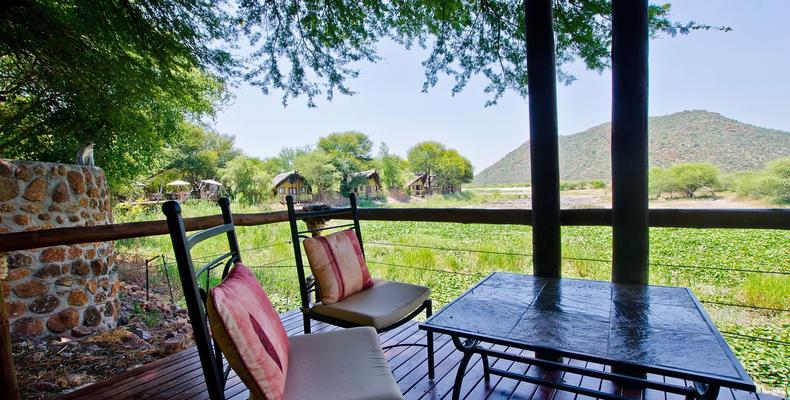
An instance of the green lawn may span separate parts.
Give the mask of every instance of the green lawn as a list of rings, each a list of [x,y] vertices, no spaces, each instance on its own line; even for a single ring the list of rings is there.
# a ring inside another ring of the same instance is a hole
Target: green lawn
[[[652,228],[650,234],[651,284],[689,286],[702,301],[733,304],[742,304],[775,309],[790,309],[790,231],[708,229]],[[362,222],[362,228],[369,265],[373,276],[428,285],[438,306],[442,306],[491,271],[531,272],[531,227],[494,225],[406,222]],[[705,307],[722,331],[731,332],[726,338],[752,377],[771,392],[784,395],[790,373],[789,346],[750,339],[741,335],[790,342],[790,312],[759,310],[706,303]],[[282,311],[298,307],[298,292],[287,223],[255,227],[239,227],[238,233],[245,263],[253,267],[276,306]],[[563,276],[608,280],[611,272],[611,227],[563,227]],[[169,238],[162,236],[117,242],[118,251],[146,255],[166,254],[172,262]],[[118,222],[160,218],[160,212],[155,208],[115,211]],[[219,210],[213,204],[194,202],[183,206],[185,217],[215,213]],[[204,258],[224,251],[222,240],[214,239],[196,248],[196,257]],[[233,205],[234,212],[257,212],[261,209]],[[736,272],[728,269],[780,272],[774,273]]]

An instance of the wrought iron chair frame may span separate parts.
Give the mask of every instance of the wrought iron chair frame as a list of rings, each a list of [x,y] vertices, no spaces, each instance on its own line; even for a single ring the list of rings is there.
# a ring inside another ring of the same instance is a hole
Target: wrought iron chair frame
[[[313,312],[310,301],[311,292],[315,295],[316,299],[320,298],[319,288],[316,280],[311,276],[306,276],[301,247],[301,239],[307,239],[306,235],[329,230],[349,228],[354,230],[365,258],[365,254],[359,220],[356,195],[350,192],[349,196],[350,208],[331,208],[327,210],[298,212],[295,209],[293,196],[287,195],[286,200],[289,220],[300,291],[301,309],[305,334],[311,333],[311,320],[315,320],[344,328],[363,326],[352,322],[319,314]],[[297,221],[314,218],[348,217],[349,213],[353,222],[349,223],[312,229],[299,230]],[[376,330],[379,334],[399,327],[410,321],[424,311],[427,317],[432,316],[432,298],[427,298],[419,307],[395,323]],[[426,347],[428,354],[428,373],[429,379],[434,379],[434,344],[432,332],[427,332],[426,344],[412,343],[387,346],[383,349],[401,346],[415,346]]]
[[[193,328],[193,334],[210,399],[224,400],[224,387],[230,371],[230,365],[223,370],[223,357],[218,345],[210,334],[206,311],[207,291],[211,282],[211,273],[215,268],[222,267],[221,280],[225,279],[231,266],[237,262],[241,262],[241,258],[230,207],[230,201],[223,197],[218,200],[222,215],[223,223],[188,236],[181,214],[181,206],[177,201],[171,200],[164,203],[162,208],[166,217],[177,265],[191,324]],[[215,258],[195,271],[191,254],[191,249],[200,242],[225,233],[228,241],[229,251]],[[200,287],[198,282],[205,273],[205,288]]]

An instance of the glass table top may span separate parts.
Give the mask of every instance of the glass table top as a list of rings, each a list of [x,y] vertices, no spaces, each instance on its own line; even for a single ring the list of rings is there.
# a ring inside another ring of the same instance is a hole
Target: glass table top
[[[687,288],[624,284],[574,279],[550,279],[518,274],[497,272],[490,275],[421,325],[423,329],[494,338],[515,344],[553,349],[570,354],[576,353],[613,360],[716,376],[730,380],[752,383],[749,378],[691,292]]]

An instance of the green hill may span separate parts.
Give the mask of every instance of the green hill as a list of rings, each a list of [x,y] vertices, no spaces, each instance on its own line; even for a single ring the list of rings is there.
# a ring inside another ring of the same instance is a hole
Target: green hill
[[[696,110],[649,118],[649,145],[650,165],[664,167],[685,162],[709,162],[717,166],[723,171],[744,171],[762,169],[767,162],[778,158],[790,156],[790,132],[763,128],[733,120],[712,112]],[[598,179],[610,181],[610,141],[611,123],[605,123],[572,135],[564,135],[559,138],[560,172],[562,180],[579,180]],[[530,181],[530,165],[529,142],[526,142],[475,176],[473,183],[481,185],[523,183]]]

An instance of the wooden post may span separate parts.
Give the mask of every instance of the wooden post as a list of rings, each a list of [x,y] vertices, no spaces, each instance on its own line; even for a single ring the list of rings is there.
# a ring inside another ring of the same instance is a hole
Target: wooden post
[[[0,285],[0,398],[12,400],[19,400],[21,396],[18,385],[11,344],[9,320],[4,299],[4,295],[2,285]],[[0,281],[5,281],[7,274],[7,258],[5,254],[0,254]]]
[[[612,281],[618,282],[647,284],[649,279],[648,254],[648,132],[647,128],[648,92],[648,0],[612,0],[612,170],[613,214],[612,218],[613,234],[613,252]]]
[[[533,255],[533,272],[535,276],[554,277],[561,277],[561,247],[559,179],[558,139],[555,57],[552,8],[552,0],[525,0],[527,56],[530,136]]]

